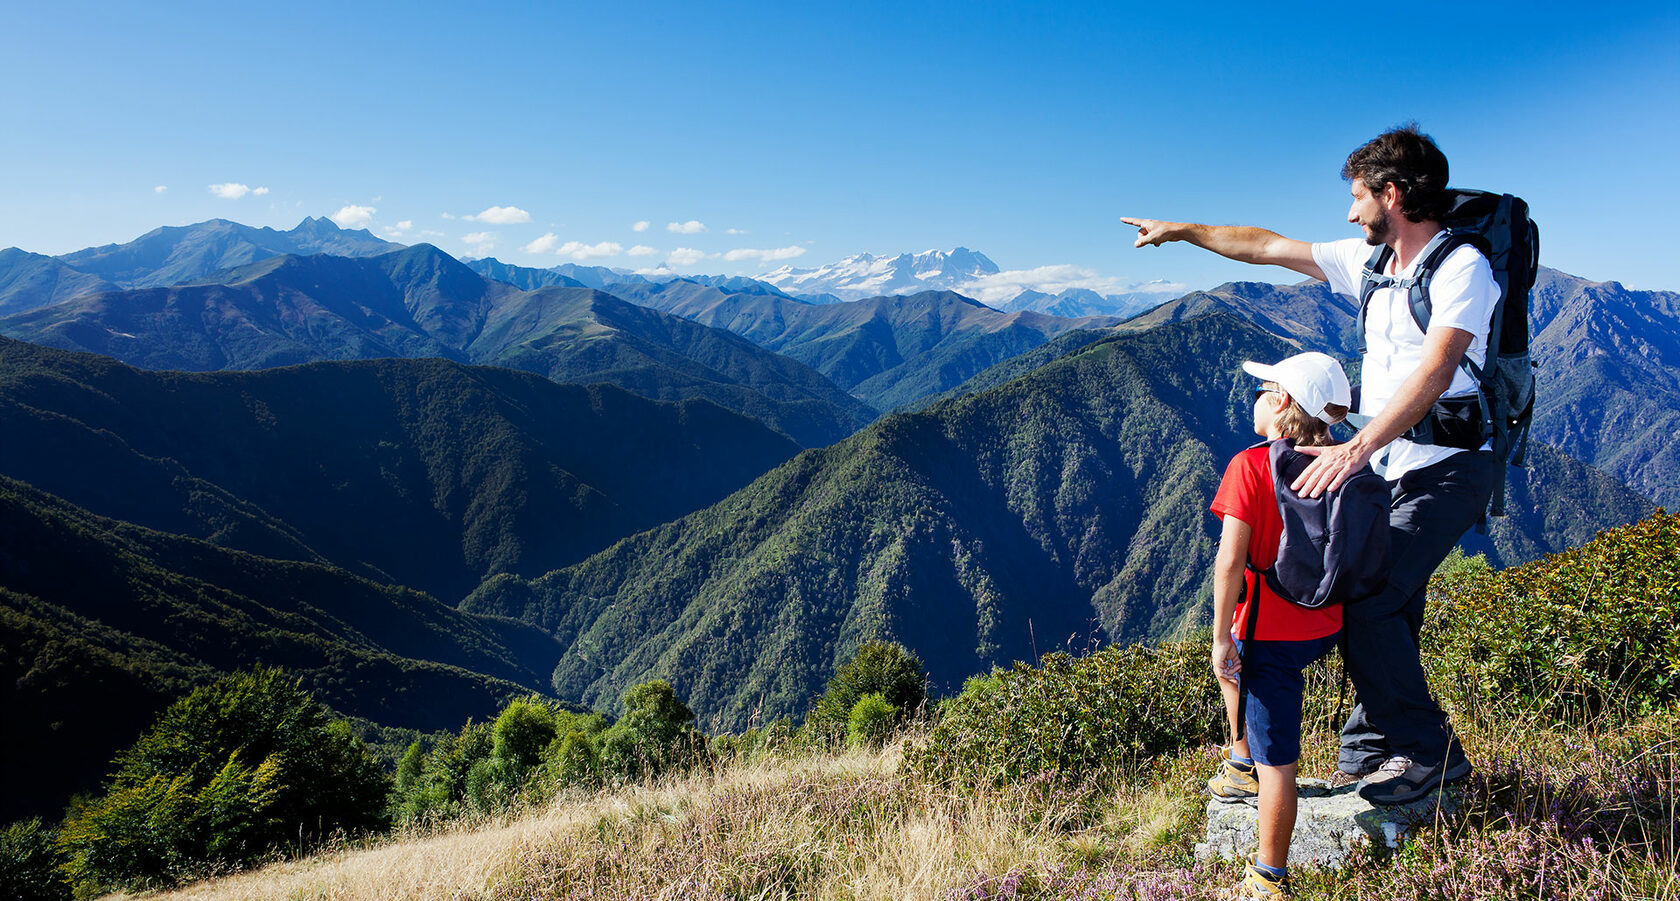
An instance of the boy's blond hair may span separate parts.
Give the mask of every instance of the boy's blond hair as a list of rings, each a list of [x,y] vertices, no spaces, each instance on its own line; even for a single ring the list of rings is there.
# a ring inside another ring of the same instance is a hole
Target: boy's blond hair
[[[1279,426],[1284,436],[1293,439],[1297,446],[1325,446],[1337,443],[1330,435],[1328,424],[1305,410],[1291,395],[1288,408],[1280,415]],[[1350,409],[1345,406],[1327,403],[1324,412],[1340,422]],[[1263,387],[1287,396],[1287,392],[1275,382],[1264,382]]]

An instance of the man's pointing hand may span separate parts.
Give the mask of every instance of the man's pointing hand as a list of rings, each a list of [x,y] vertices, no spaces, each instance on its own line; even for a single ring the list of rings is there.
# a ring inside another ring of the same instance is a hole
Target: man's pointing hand
[[[1174,230],[1183,224],[1156,220],[1121,217],[1121,222],[1138,228],[1139,232],[1133,247],[1156,246],[1168,242],[1182,239]]]

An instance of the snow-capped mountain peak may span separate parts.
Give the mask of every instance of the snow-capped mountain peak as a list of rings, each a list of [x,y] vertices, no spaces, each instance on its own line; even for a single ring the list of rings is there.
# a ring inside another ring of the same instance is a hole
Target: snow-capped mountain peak
[[[763,275],[758,278],[790,293],[809,295],[831,294],[846,300],[933,290],[953,290],[982,276],[997,274],[1000,268],[982,253],[959,247],[951,251],[930,250],[915,254],[905,253],[890,257],[862,253],[816,269],[798,269],[786,266]]]

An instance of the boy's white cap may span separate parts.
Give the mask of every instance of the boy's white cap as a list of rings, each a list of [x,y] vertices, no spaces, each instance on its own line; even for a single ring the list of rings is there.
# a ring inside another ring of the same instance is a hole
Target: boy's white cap
[[[1286,358],[1273,366],[1250,361],[1242,364],[1243,371],[1263,380],[1276,383],[1310,414],[1327,423],[1338,421],[1325,412],[1326,404],[1333,404],[1348,408],[1351,404],[1351,388],[1341,364],[1329,355],[1317,352],[1306,352]]]

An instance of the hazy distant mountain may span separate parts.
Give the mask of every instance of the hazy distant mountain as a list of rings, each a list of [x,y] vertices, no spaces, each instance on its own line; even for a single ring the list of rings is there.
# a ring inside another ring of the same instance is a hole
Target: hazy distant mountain
[[[89,248],[60,256],[59,260],[82,272],[98,276],[124,287],[168,286],[199,279],[218,271],[244,266],[260,260],[284,254],[329,254],[348,257],[370,256],[387,253],[404,245],[379,239],[365,229],[343,230],[329,219],[308,217],[290,231],[251,227],[219,218],[187,226],[158,228],[130,242]]]
[[[1089,638],[1119,642],[1161,638],[1205,620],[1216,528],[1206,508],[1227,458],[1251,441],[1241,360],[1277,358],[1289,345],[1228,314],[1215,314],[1089,345],[995,388],[915,414],[891,416],[833,447],[805,452],[713,506],[636,536],[573,566],[531,581],[500,576],[465,601],[465,610],[521,616],[555,633],[567,650],[553,682],[562,697],[608,707],[629,684],[654,676],[669,679],[708,724],[737,729],[753,719],[802,714],[829,674],[863,640],[892,637],[916,649],[940,688],[954,689],[973,673]],[[1502,563],[1582,542],[1598,528],[1638,520],[1651,506],[1611,480],[1554,452],[1536,452],[1546,490],[1532,492],[1521,476],[1513,485],[1513,511],[1527,511],[1497,525],[1491,550]]]
[[[511,284],[526,290],[555,286],[586,286],[614,294],[619,286],[656,285],[678,280],[721,289],[730,293],[761,294],[794,299],[773,285],[743,276],[661,274],[650,276],[604,267],[590,267],[568,264],[545,269],[516,266],[491,258],[467,260],[465,265],[487,278]]]
[[[805,367],[721,331],[637,308],[584,288],[546,288],[534,295],[483,277],[433,246],[421,244],[373,257],[349,258],[325,255],[275,257],[192,284],[91,295],[0,319],[0,333],[47,345],[104,354],[145,368],[190,370],[253,369],[323,360],[430,357],[513,366],[571,382],[610,382],[656,399],[708,398],[767,423],[807,446],[832,443],[874,418],[875,412]]]
[[[0,315],[27,311],[83,295],[113,290],[118,286],[100,277],[79,271],[55,258],[12,248],[0,250]]]
[[[527,291],[545,287],[602,287],[599,285],[588,285],[584,282],[561,273],[556,269],[540,269],[506,264],[492,257],[462,261],[468,268],[486,278],[513,285]]]
[[[1080,288],[1069,288],[1055,294],[1029,289],[999,307],[1006,312],[1031,311],[1068,318],[1092,316],[1107,316],[1130,317],[1148,310],[1170,299],[1170,294],[1154,292],[1131,292],[1113,295],[1104,295],[1092,290]]]
[[[407,585],[453,602],[496,571],[535,575],[580,559],[621,538],[717,500],[798,451],[797,445],[757,423],[704,401],[659,404],[609,386],[560,385],[527,373],[427,359],[328,363],[244,373],[146,372],[99,357],[0,339],[0,474],[22,480],[97,514],[269,557],[333,565],[376,580]]]
[[[816,269],[801,269],[785,266],[757,277],[786,292],[798,295],[832,294],[844,300],[858,300],[873,297],[954,289],[981,276],[997,274],[1000,268],[982,253],[959,247],[948,253],[937,250],[887,257],[863,253]]]
[[[829,304],[813,304],[762,294],[734,294],[685,280],[658,285],[616,287],[615,292],[629,300],[734,332],[766,348],[802,361],[877,409],[888,411],[949,389],[986,368],[1042,344],[1067,330],[1114,325],[1116,318],[1065,319],[1032,312],[1004,313],[957,294],[938,292]]]

